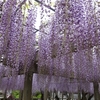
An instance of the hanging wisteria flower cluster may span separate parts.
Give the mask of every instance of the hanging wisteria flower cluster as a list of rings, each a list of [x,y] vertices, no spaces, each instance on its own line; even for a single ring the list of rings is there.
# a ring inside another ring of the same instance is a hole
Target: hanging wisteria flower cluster
[[[60,92],[67,91],[69,93],[78,93],[79,89],[81,93],[82,89],[83,90],[86,92],[91,93],[95,92],[93,90],[93,83],[91,82],[87,82],[83,80],[80,80],[80,83],[77,79],[71,80],[69,78],[59,77],[53,76],[51,77],[47,75],[43,75],[35,74],[33,76],[33,83],[32,84],[33,88],[32,89],[33,93],[34,93],[38,91],[42,91],[40,90],[44,91],[46,89],[49,91],[54,91],[54,89],[57,91],[62,91]]]
[[[99,27],[99,19],[100,21],[99,13],[99,9],[98,2],[93,0],[68,0],[62,0],[58,2],[57,5],[55,12],[55,16],[53,17],[52,24],[52,26],[50,22],[50,31],[48,35],[43,35],[40,40],[40,44],[39,49],[40,49],[39,54],[39,64],[38,62],[39,68],[39,72],[41,73],[45,73],[53,75],[61,76],[78,79],[80,80],[81,79],[88,81],[99,81],[100,77],[99,72],[100,74],[100,70],[99,65],[100,65],[99,61],[100,57],[99,58],[100,53],[99,48],[99,34],[100,36]],[[44,34],[46,33],[41,33]]]
[[[34,93],[38,91],[42,91],[40,90],[44,91],[46,89],[49,91],[55,91],[53,90],[64,92],[62,91],[67,91],[69,93],[77,93],[80,89],[80,93],[83,89],[85,91],[83,92],[87,92],[91,93],[95,92],[93,90],[93,85],[92,81],[90,84],[90,82],[86,82],[82,80],[80,82],[77,80],[76,79],[72,80],[68,79],[69,78],[60,77],[52,76],[52,77],[45,75],[34,74],[33,77],[32,88],[32,92]],[[0,89],[4,90],[8,89],[6,90],[23,90],[24,84],[24,77],[26,76],[22,75],[18,75],[17,77],[15,76],[7,77],[3,77],[1,80],[0,85]]]
[[[35,40],[34,27],[36,20],[36,13],[33,12],[36,12],[36,8],[32,6],[29,7],[31,8],[27,8],[28,10],[27,9],[27,16],[26,16],[22,13],[26,11],[23,11],[23,9],[18,9],[18,5],[16,0],[8,0],[4,3],[3,8],[1,22],[1,33],[3,37],[4,40],[3,45],[3,52],[2,52],[4,56],[4,64],[11,67],[12,68],[16,68],[14,69],[18,72],[24,69],[25,72],[31,65],[32,61],[34,61],[35,47]]]
[[[24,84],[24,75],[18,75],[20,76],[15,77],[17,76],[5,77],[4,76],[1,80],[0,85],[0,89],[3,90],[23,90]]]

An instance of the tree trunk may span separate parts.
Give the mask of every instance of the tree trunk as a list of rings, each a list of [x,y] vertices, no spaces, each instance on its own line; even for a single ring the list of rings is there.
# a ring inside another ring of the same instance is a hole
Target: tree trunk
[[[91,100],[94,95],[95,94],[90,94],[90,92],[87,100]]]
[[[78,93],[78,100],[81,100],[81,94],[79,90]]]
[[[23,95],[23,99],[21,100],[31,100],[32,98],[31,99],[32,93],[32,82],[33,74],[31,73],[26,73],[25,76],[24,84]]]
[[[44,100],[44,93],[41,89],[41,100]]]
[[[71,100],[71,94],[70,92],[68,96],[68,92],[66,95],[66,100]]]
[[[99,84],[96,82],[93,83],[94,89],[94,96],[95,100],[100,100],[99,91]]]
[[[23,90],[20,90],[19,100],[22,100],[23,94]]]

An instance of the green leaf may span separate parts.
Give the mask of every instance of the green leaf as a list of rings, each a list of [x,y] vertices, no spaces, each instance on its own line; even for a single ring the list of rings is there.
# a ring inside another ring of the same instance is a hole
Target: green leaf
[[[20,91],[19,90],[15,90],[11,92],[13,93],[12,94],[15,99],[19,99]]]

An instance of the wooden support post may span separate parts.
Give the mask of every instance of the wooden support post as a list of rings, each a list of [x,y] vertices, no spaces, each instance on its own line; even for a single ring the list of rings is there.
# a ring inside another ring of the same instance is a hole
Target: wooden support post
[[[99,84],[96,82],[93,83],[94,89],[94,96],[95,100],[100,100],[99,89]]]
[[[68,100],[68,93],[66,91],[66,100]]]
[[[48,96],[47,90],[45,87],[44,94],[44,100],[47,100],[47,94]]]
[[[71,94],[71,99],[74,100],[74,93]]]
[[[4,99],[2,100],[6,100],[7,90],[8,89],[5,89],[4,94]]]
[[[62,100],[63,100],[63,91],[62,93]]]
[[[48,100],[51,100],[51,91],[49,92],[48,90]]]
[[[71,93],[69,93],[69,97],[68,100],[71,100]]]
[[[32,98],[31,99],[32,93],[32,83],[33,73],[28,73],[28,71],[25,75],[24,85],[23,94],[23,99],[21,100],[31,100]]]
[[[54,92],[53,90],[52,94],[53,96],[53,100],[54,100],[55,97]]]

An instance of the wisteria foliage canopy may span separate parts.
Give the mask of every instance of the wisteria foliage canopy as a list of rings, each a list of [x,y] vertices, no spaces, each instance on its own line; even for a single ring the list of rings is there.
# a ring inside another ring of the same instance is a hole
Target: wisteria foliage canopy
[[[48,10],[46,9],[50,8],[50,0],[42,0],[40,5],[41,9],[41,22],[40,29],[38,33],[38,43],[37,45],[36,38],[36,32],[35,26],[37,17],[37,6],[32,4],[33,3],[29,0],[23,0],[21,3],[20,0],[6,0],[5,2],[1,3],[2,12],[0,20],[0,51],[1,61],[3,61],[3,65],[1,64],[0,66],[5,68],[2,72],[3,74],[0,73],[1,78],[5,73],[5,69],[9,68],[9,72],[5,74],[7,75],[6,76],[18,74],[20,70],[23,70],[23,72],[27,72],[31,65],[33,67],[36,67],[31,64],[36,61],[36,56],[37,50],[36,46],[38,45],[38,55],[37,59],[38,63],[38,73],[40,74],[44,74],[52,76],[52,75],[65,77],[65,78],[89,81],[95,81],[99,82],[100,80],[100,25],[100,4],[99,0],[58,0],[56,1],[55,12],[51,19],[51,20],[48,21],[46,25],[45,25],[43,21],[44,21],[45,14],[50,15],[50,9]],[[49,7],[47,8],[44,7]]]

